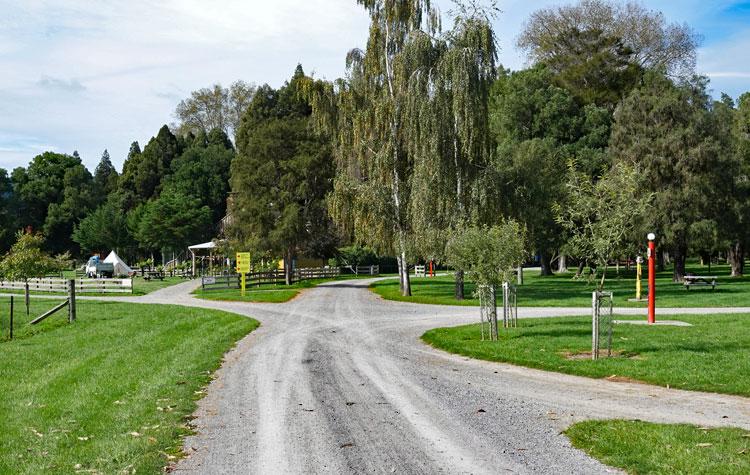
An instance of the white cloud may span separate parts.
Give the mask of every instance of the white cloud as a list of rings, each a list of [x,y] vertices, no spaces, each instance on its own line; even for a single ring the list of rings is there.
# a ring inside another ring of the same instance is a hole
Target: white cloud
[[[368,24],[365,11],[352,0],[284,0],[275,2],[236,0],[217,2],[170,0],[161,2],[114,0],[95,2],[80,0],[55,1],[41,0],[20,2],[0,0],[0,71],[0,147],[0,167],[10,168],[27,164],[38,151],[38,143],[54,143],[59,151],[79,150],[88,167],[95,166],[103,149],[108,148],[116,165],[120,167],[131,142],[138,139],[142,146],[165,123],[170,123],[175,105],[192,90],[218,82],[228,84],[238,79],[277,86],[290,76],[298,62],[321,77],[334,78],[344,73],[344,58],[348,49],[364,44]],[[34,145],[20,138],[31,134],[40,139]]]
[[[133,139],[143,144],[165,123],[171,123],[174,106],[192,90],[219,82],[226,85],[237,79],[277,86],[290,76],[298,61],[319,77],[332,79],[344,74],[344,56],[351,47],[364,46],[368,27],[367,13],[353,0],[165,0],[157,2],[146,0],[65,0],[0,0],[0,115],[0,167],[10,168],[26,164],[46,143],[65,153],[78,149],[87,165],[93,169],[104,147],[110,150],[114,164],[120,167]],[[702,49],[699,62],[702,71],[714,71],[715,88],[739,90],[747,83],[748,31],[726,43]],[[502,65],[516,69],[522,67],[525,59],[513,46],[526,18],[533,10],[567,0],[506,0],[499,3],[503,11],[495,21]],[[670,19],[692,22],[730,4],[727,0],[674,2],[650,0],[646,4],[663,9]],[[444,14],[451,7],[450,0],[437,0]]]

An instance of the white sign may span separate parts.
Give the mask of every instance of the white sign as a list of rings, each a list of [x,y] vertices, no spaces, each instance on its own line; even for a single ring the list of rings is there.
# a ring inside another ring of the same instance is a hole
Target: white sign
[[[204,277],[203,280],[203,284],[206,285],[215,284],[216,282],[216,281],[215,277]]]

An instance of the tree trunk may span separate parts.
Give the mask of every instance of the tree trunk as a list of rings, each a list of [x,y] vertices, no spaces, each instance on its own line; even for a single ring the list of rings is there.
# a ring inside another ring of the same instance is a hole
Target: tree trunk
[[[287,251],[284,256],[284,270],[285,284],[291,286],[293,278],[293,257],[291,251]]]
[[[523,265],[519,265],[517,268],[517,285],[523,285],[524,281]]]
[[[742,277],[744,273],[744,248],[741,243],[735,241],[730,247],[727,254],[729,263],[731,267],[731,277]]]
[[[405,252],[402,251],[397,259],[398,263],[400,279],[400,290],[402,296],[411,296],[410,280],[408,264],[406,258]]]
[[[558,268],[557,272],[559,273],[563,273],[568,271],[567,266],[566,257],[564,254],[560,254],[558,261]]]
[[[657,271],[662,273],[665,269],[665,256],[663,251],[659,250],[657,250],[656,257]]]
[[[579,278],[582,276],[585,265],[585,260],[581,259],[578,264],[575,276],[575,278]]]
[[[551,257],[549,252],[545,251],[541,251],[540,254],[541,276],[549,276],[553,275],[551,267]]]
[[[674,262],[673,279],[674,282],[683,282],[686,271],[685,272],[686,256],[687,252],[685,246],[676,246],[674,249],[674,254],[673,258]]]
[[[454,295],[456,300],[464,300],[465,296],[464,291],[464,270],[457,270],[455,273],[455,284]]]

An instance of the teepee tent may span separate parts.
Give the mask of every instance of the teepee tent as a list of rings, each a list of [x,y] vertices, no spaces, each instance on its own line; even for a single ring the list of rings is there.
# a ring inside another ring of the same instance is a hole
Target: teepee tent
[[[103,262],[113,264],[115,276],[126,276],[130,275],[133,271],[113,250],[107,257]]]

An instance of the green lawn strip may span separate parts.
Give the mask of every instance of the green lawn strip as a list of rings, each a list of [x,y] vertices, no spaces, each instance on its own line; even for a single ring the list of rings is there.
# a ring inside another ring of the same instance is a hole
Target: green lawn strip
[[[0,458],[0,473],[71,473],[77,471],[116,473],[127,471],[156,473],[169,462],[168,455],[178,455],[182,445],[181,437],[190,432],[185,423],[202,394],[199,390],[210,381],[210,375],[219,367],[224,353],[259,324],[254,320],[220,311],[172,306],[80,301],[77,321],[73,324],[64,323],[64,315],[51,316],[44,332],[0,343],[0,415],[0,432],[3,436]],[[3,309],[8,299],[0,299]]]
[[[195,297],[207,300],[230,301],[260,302],[271,303],[281,303],[289,301],[298,295],[300,289],[275,289],[258,290],[252,289],[247,289],[243,297],[239,289],[228,289],[206,290],[197,289],[194,293]]]
[[[575,424],[565,431],[574,446],[585,451],[589,455],[610,466],[620,468],[634,474],[647,473],[677,474],[700,473],[723,474],[730,475],[750,472],[750,433],[742,429],[722,428],[703,428],[681,424],[658,424],[638,421],[609,420],[605,421],[587,421]]]
[[[710,287],[696,287],[689,291],[680,283],[673,283],[671,271],[658,272],[656,286],[657,305],[663,307],[715,307],[750,306],[750,277],[733,278],[729,276],[729,265],[713,265],[710,274],[706,267],[695,264],[688,267],[688,271],[698,275],[717,276],[718,287],[712,291]],[[573,280],[573,273],[564,273],[542,278],[537,270],[527,270],[524,275],[524,284],[517,287],[518,306],[543,307],[578,307],[591,305],[591,292],[596,289],[596,284],[585,279]],[[467,282],[465,288],[466,301],[454,300],[454,283],[452,275],[431,278],[411,278],[412,297],[400,296],[398,280],[384,280],[371,283],[371,289],[385,299],[391,300],[430,304],[479,306],[479,301],[472,296],[476,286],[471,282]],[[635,271],[620,270],[619,276],[612,268],[605,283],[605,290],[614,292],[614,305],[620,307],[646,307],[646,302],[631,302],[627,300],[635,297]],[[645,271],[642,281],[644,299],[648,288]]]
[[[501,330],[499,342],[481,341],[479,324],[429,330],[422,336],[423,340],[436,348],[478,359],[510,363],[529,367],[595,378],[617,376],[663,386],[689,390],[697,390],[750,396],[750,318],[750,314],[671,316],[669,318],[694,324],[690,327],[630,325],[615,325],[613,335],[613,349],[616,356],[593,361],[581,354],[591,351],[591,317],[578,317],[521,319],[517,329]],[[577,353],[580,358],[569,358]]]
[[[283,284],[267,284],[247,286],[245,297],[241,296],[239,289],[204,289],[198,288],[192,293],[198,298],[209,300],[239,301],[277,303],[282,303],[288,301],[297,296],[301,289],[312,288],[324,283],[347,280],[352,280],[372,278],[378,276],[360,275],[342,275],[337,277],[331,278],[311,279],[299,281],[287,286]]]
[[[77,295],[84,296],[111,297],[135,295],[135,296],[144,295],[160,289],[186,281],[186,279],[179,277],[166,277],[162,280],[145,280],[140,277],[133,278],[133,292],[115,292],[111,293],[91,292],[78,292]],[[64,292],[46,292],[30,290],[30,295],[59,295],[61,296],[68,295]],[[24,290],[0,289],[0,294],[7,294],[22,295]]]

